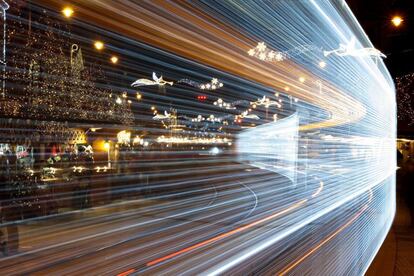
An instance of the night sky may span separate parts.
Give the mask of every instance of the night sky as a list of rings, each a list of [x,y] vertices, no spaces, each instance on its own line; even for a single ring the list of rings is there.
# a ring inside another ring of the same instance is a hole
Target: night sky
[[[413,31],[414,11],[414,0],[347,0],[348,4],[376,48],[380,50],[387,55],[385,62],[392,76],[397,77],[409,73],[414,72],[414,35]],[[400,15],[404,20],[401,26],[397,28],[392,25],[391,20],[394,15]]]

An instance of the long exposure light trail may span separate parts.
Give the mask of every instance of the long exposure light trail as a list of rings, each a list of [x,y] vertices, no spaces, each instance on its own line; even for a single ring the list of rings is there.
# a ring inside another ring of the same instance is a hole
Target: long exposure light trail
[[[265,222],[266,222],[284,214],[293,210],[297,208],[306,203],[306,199],[301,201],[294,204],[286,209],[259,220],[233,230],[222,234],[210,239],[194,245],[173,253],[147,263],[146,266],[152,266],[164,261],[193,250],[225,238],[243,231]]]
[[[300,263],[320,248],[331,240],[350,225],[360,216],[361,216],[364,211],[368,208],[368,205],[364,205],[363,208],[359,211],[349,220],[342,226],[326,238],[320,243],[311,250],[309,251],[305,254],[299,259],[290,265],[285,269],[279,273],[277,274],[280,275],[285,275]]]
[[[0,275],[276,275],[363,275],[389,230],[395,211],[395,144],[396,124],[394,84],[382,60],[385,56],[372,45],[346,3],[341,0],[283,1],[246,1],[214,0],[186,1],[69,0],[63,4],[57,0],[18,1],[7,0],[7,16],[4,20],[6,56],[2,82],[4,95],[0,99],[0,184],[1,205],[0,242]]]
[[[114,25],[115,22],[99,17],[98,21],[110,28],[116,28],[128,35],[153,44],[155,40],[153,33],[159,33],[156,40],[156,46],[164,46],[167,50],[178,53],[220,69],[261,83],[265,85],[281,90],[287,85],[293,88],[290,93],[299,98],[322,107],[332,113],[332,118],[324,122],[312,124],[301,128],[308,130],[332,126],[358,120],[365,112],[362,106],[354,99],[327,84],[325,88],[327,92],[323,98],[309,96],[307,89],[313,89],[308,86],[303,87],[300,82],[291,79],[290,75],[302,75],[309,79],[316,79],[308,72],[304,72],[290,61],[276,67],[266,63],[261,63],[252,59],[246,60],[246,53],[252,43],[250,38],[240,37],[240,33],[232,33],[236,40],[227,33],[222,31],[225,27],[216,28],[205,22],[210,15],[203,14],[198,17],[187,11],[185,6],[181,6],[163,1],[157,1],[149,5],[158,5],[163,8],[163,19],[155,23],[153,14],[148,7],[139,3],[130,3],[123,1],[116,3],[104,1],[90,1],[88,7],[87,18],[97,19],[97,14],[88,12],[99,10],[103,14],[113,13],[124,14],[126,6],[134,6],[129,8],[140,10],[140,16],[139,21],[135,15],[130,14],[124,17]],[[175,23],[178,20],[187,20],[187,25],[196,28],[192,33],[190,29],[184,30]],[[207,39],[212,36],[200,36],[199,32],[204,32],[207,28],[217,40],[221,38],[221,44],[218,41]],[[191,44],[190,48],[184,48],[175,43],[168,43],[172,39],[181,39],[184,44]],[[74,5],[86,4],[74,1]],[[352,106],[352,110],[347,110],[347,106]],[[128,27],[132,25],[137,27],[133,29]],[[195,57],[194,53],[203,53]],[[229,46],[229,42],[234,43]],[[201,20],[204,16],[208,17]],[[146,30],[143,34],[142,29]]]

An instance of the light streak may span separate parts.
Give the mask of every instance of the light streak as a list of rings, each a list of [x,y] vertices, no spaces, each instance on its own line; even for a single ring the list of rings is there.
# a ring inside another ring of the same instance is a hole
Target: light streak
[[[361,216],[364,211],[368,208],[368,205],[364,205],[349,221],[339,228],[311,250],[309,251],[296,261],[280,272],[278,275],[285,275],[294,268],[300,263],[331,240],[345,229],[354,222],[357,218]]]
[[[20,254],[7,256],[0,261],[0,275],[27,274],[97,274],[127,275],[137,273],[152,275],[246,274],[273,273],[289,266],[296,260],[294,268],[299,274],[333,275],[360,274],[365,271],[386,235],[395,211],[395,104],[393,83],[384,64],[345,3],[325,0],[317,1],[91,1],[71,0],[66,4],[76,8],[76,20],[65,20],[61,15],[61,0],[38,1],[24,8],[23,19],[17,14],[14,5],[10,10],[12,27],[30,20],[25,15],[34,14],[31,27],[11,33],[31,33],[40,43],[35,48],[21,43],[22,37],[11,41],[8,62],[11,72],[25,72],[22,81],[8,82],[7,99],[0,104],[0,158],[4,159],[15,146],[17,164],[30,167],[25,172],[31,177],[44,174],[33,187],[41,189],[46,195],[26,194],[20,204],[44,211],[40,217],[23,217],[19,224],[30,223],[30,227],[19,227],[23,238]],[[343,219],[353,216],[349,211],[358,210],[367,201],[374,215],[353,217],[353,231],[345,231]],[[35,22],[46,13],[64,27],[69,23],[73,33],[59,32],[44,22]],[[42,42],[55,37],[60,41],[71,41],[67,46],[59,48],[60,43],[49,43],[42,53]],[[92,38],[101,38],[106,52],[94,51]],[[50,161],[46,170],[36,168],[42,158]],[[62,54],[56,60],[48,56],[50,47]],[[88,74],[96,61],[103,73]],[[309,268],[309,257],[325,264]],[[110,62],[110,56],[120,57],[123,61],[117,66]],[[91,151],[72,148],[90,142]],[[57,205],[57,209],[37,208],[38,201],[40,207]],[[15,222],[4,220],[2,229]],[[36,221],[48,221],[48,228]],[[54,62],[45,62],[43,56],[49,57]],[[20,75],[7,79],[18,80]],[[54,189],[51,197],[47,189]]]
[[[219,235],[212,238],[183,249],[152,261],[145,264],[148,266],[152,266],[167,260],[183,254],[188,252],[210,244],[233,235],[249,229],[255,226],[263,223],[273,219],[289,212],[299,207],[308,201],[304,199],[283,210],[264,218],[243,226],[230,231]]]

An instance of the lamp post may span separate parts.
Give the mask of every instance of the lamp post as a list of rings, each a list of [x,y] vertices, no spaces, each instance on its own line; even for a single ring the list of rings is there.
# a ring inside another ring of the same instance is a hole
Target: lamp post
[[[110,153],[110,144],[109,142],[105,142],[104,145],[104,147],[107,151],[108,167],[109,169],[111,168]]]
[[[2,14],[3,22],[3,33],[2,58],[0,62],[2,66],[2,91],[1,93],[3,98],[5,97],[6,71],[6,37],[7,39],[6,30],[6,10],[10,9],[9,8],[9,4],[4,0],[1,0],[0,5],[0,13]]]

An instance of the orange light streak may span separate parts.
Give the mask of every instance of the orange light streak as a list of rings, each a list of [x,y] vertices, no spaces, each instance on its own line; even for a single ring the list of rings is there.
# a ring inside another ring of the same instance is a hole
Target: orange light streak
[[[309,251],[299,259],[280,272],[278,275],[282,276],[286,274],[304,260],[311,255],[325,244],[328,242],[341,232],[351,224],[367,209],[368,205],[364,205],[358,213],[351,219],[345,224],[334,232],[315,247],[311,250]]]
[[[121,273],[117,274],[117,276],[127,276],[136,271],[134,270],[136,269],[130,269],[126,271]]]
[[[207,245],[223,239],[253,227],[259,224],[266,222],[284,214],[297,208],[307,202],[307,198],[296,203],[290,207],[284,210],[264,218],[243,226],[230,231],[219,235],[204,241],[175,252],[147,263],[146,266],[152,266],[157,264],[190,251]]]
[[[302,84],[297,77],[301,76],[311,83],[318,79],[313,73],[305,70],[290,60],[278,64],[261,61],[248,55],[247,51],[257,43],[239,31],[219,21],[211,15],[194,7],[190,3],[182,2],[175,3],[158,0],[147,2],[113,1],[91,1],[71,0],[71,4],[78,7],[80,17],[84,20],[132,38],[177,54],[218,69],[262,84],[266,86],[281,90],[288,85],[291,89],[291,95],[303,101],[316,105],[332,114],[331,118],[323,121],[301,126],[300,131],[330,127],[356,121],[363,117],[366,111],[362,104],[355,99],[326,82],[324,86],[325,96],[314,96],[319,89],[308,84]],[[43,1],[43,5],[55,7],[61,4],[59,0]],[[113,14],[113,13],[121,15],[115,20],[111,17],[102,17],[102,14]],[[139,10],[139,16],[134,12]]]

